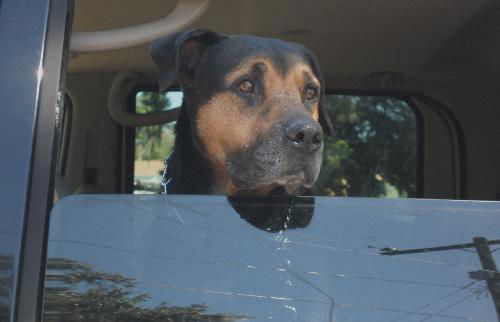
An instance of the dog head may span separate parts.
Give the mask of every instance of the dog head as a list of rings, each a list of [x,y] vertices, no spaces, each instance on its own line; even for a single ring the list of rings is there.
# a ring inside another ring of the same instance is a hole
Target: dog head
[[[238,35],[226,35],[204,30],[196,30],[176,34],[158,40],[152,44],[152,56],[159,70],[160,89],[164,90],[177,79],[184,93],[183,108],[189,119],[191,135],[199,151],[209,162],[214,174],[212,192],[229,195],[268,195],[279,191],[296,194],[312,186],[316,180],[321,166],[324,132],[331,130],[331,124],[323,107],[324,83],[317,63],[312,53],[301,45],[275,39]]]

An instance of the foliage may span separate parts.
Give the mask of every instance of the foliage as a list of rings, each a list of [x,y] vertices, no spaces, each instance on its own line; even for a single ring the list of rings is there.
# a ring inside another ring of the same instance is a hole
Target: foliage
[[[403,100],[382,96],[358,96],[330,95],[326,97],[326,107],[334,125],[334,134],[326,138],[325,145],[324,161],[320,180],[317,185],[317,194],[324,195],[377,197],[383,196],[406,197],[415,195],[416,169],[416,124],[414,112]]]
[[[137,127],[136,129],[135,142],[135,160],[162,160],[169,154],[174,142],[174,132],[171,124],[167,125],[157,125]],[[136,98],[136,113],[142,114],[158,112],[167,109],[171,104],[170,100],[163,94],[155,92],[140,92]]]
[[[96,322],[107,321],[154,322],[156,321],[203,322],[235,321],[246,317],[220,313],[210,314],[206,313],[208,307],[203,304],[193,304],[187,307],[169,306],[164,302],[152,308],[141,306],[151,297],[146,293],[138,293],[135,289],[137,283],[134,279],[125,277],[119,274],[100,272],[93,269],[90,265],[64,258],[49,258],[47,264],[46,284],[44,298],[44,321],[54,322],[71,321],[92,321]]]

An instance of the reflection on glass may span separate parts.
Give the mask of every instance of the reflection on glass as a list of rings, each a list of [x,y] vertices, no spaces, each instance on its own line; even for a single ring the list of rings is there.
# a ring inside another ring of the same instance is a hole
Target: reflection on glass
[[[0,321],[7,321],[9,318],[8,314],[10,307],[10,303],[12,296],[11,292],[12,288],[12,257],[3,255],[0,254]]]
[[[471,249],[475,249],[483,270],[469,271],[468,276],[475,281],[469,283],[462,288],[467,289],[475,285],[479,281],[486,281],[486,287],[480,287],[472,290],[470,294],[462,299],[465,300],[475,295],[476,297],[487,296],[489,292],[496,310],[498,318],[500,322],[500,274],[497,269],[497,265],[493,256],[493,252],[499,250],[498,248],[492,252],[490,246],[500,244],[500,239],[490,240],[483,237],[474,237],[472,243],[457,244],[431,247],[400,250],[396,248],[387,247],[380,250],[380,255],[394,256],[399,255],[438,252],[456,250],[462,250],[475,253]],[[425,306],[418,309],[419,310],[425,308]],[[401,316],[404,317],[408,316],[408,314]],[[458,305],[458,302],[452,305]]]
[[[136,289],[137,283],[135,279],[126,277],[120,274],[96,271],[91,265],[65,258],[48,258],[47,265],[44,310],[44,321],[54,322],[59,321],[154,321],[205,321],[210,322],[246,320],[245,316],[222,313],[207,314],[208,307],[204,304],[193,304],[187,307],[177,306],[171,306],[166,303],[162,302],[155,306],[144,306],[145,302],[152,296]]]
[[[232,319],[245,318],[256,321],[318,322],[347,321],[497,321],[495,293],[498,288],[497,274],[491,265],[500,261],[498,228],[500,224],[500,203],[433,200],[306,197],[302,199],[270,199],[268,203],[258,199],[215,196],[160,195],[156,196],[135,195],[109,196],[79,195],[66,198],[56,205],[51,215],[48,255],[52,260],[64,259],[48,270],[46,299],[58,297],[63,306],[54,301],[45,308],[50,312],[68,309],[63,296],[70,295],[77,305],[85,305],[89,295],[112,294],[123,303],[133,302],[129,311],[153,312],[185,309],[184,314],[200,307],[199,316],[218,316],[220,311]],[[94,276],[91,282],[74,282],[87,275]],[[485,260],[487,252],[484,243],[489,247],[490,264]]]

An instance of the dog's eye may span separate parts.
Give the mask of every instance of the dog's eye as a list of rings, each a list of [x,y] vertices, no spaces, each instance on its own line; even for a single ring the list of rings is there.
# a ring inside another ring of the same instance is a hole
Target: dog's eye
[[[244,80],[240,82],[239,87],[239,88],[241,92],[250,93],[254,92],[254,85],[252,81],[250,80]]]
[[[307,86],[305,90],[305,96],[307,100],[311,100],[315,98],[318,94],[318,89],[315,87],[311,86]]]

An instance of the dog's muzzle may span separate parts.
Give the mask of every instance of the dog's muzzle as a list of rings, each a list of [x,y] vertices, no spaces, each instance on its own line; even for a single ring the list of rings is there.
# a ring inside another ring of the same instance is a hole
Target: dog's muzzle
[[[261,189],[265,187],[280,187],[288,193],[292,194],[305,188],[310,189],[317,179],[321,165],[323,146],[323,132],[319,124],[306,116],[298,116],[275,124],[264,137],[260,138],[255,144],[233,156],[228,165],[229,171],[234,184],[240,189],[244,190]]]

